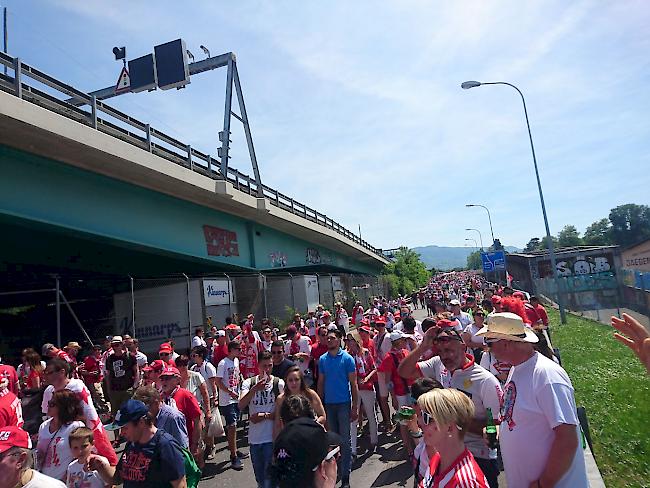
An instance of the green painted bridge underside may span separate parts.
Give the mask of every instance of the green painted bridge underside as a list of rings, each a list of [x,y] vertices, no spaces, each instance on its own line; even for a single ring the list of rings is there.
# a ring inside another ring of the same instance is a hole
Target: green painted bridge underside
[[[121,249],[118,253],[105,252],[101,259],[106,267],[106,260],[119,259],[123,268],[125,257],[132,255],[134,268],[145,261],[144,255],[156,255],[169,261],[160,268],[184,268],[194,270],[204,267],[206,272],[218,270],[288,270],[324,269],[346,272],[375,274],[380,270],[367,263],[341,254],[296,237],[233,215],[48,159],[0,145],[0,225],[5,236],[12,233],[4,259],[20,259],[21,252],[33,254],[48,248],[55,261],[66,259],[66,243],[74,242],[88,254],[84,259],[92,261],[92,255],[104,248]],[[236,233],[238,256],[209,256],[204,231],[206,225]],[[21,246],[21,240],[26,240],[25,246]],[[185,269],[173,269],[181,273]]]

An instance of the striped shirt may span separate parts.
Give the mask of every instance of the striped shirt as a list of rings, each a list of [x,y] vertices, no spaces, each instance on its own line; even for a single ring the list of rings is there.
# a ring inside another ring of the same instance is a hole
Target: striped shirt
[[[420,483],[419,488],[489,488],[489,485],[483,473],[469,450],[465,449],[461,455],[443,472],[438,472],[440,461],[440,457],[439,453],[435,453],[432,457],[428,468],[424,478]]]

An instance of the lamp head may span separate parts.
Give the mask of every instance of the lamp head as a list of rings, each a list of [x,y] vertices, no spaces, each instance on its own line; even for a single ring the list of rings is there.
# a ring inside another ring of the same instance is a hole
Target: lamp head
[[[476,205],[472,204],[467,204],[464,206],[469,207],[473,207]]]
[[[475,81],[467,81],[462,83],[461,84],[461,88],[464,89],[468,89],[476,87],[481,86],[481,82]]]

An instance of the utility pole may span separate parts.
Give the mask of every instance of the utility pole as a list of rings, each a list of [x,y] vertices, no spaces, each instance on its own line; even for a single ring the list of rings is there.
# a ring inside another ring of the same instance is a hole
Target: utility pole
[[[3,51],[6,55],[8,52],[8,11],[7,7],[3,7]],[[4,75],[7,76],[7,67],[5,64],[4,69]]]

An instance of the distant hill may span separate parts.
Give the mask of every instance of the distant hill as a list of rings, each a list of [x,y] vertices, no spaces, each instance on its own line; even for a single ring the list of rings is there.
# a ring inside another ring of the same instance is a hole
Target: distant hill
[[[474,248],[470,247],[447,247],[431,245],[430,246],[416,247],[412,249],[419,254],[422,261],[429,268],[434,267],[438,269],[446,270],[454,268],[467,266],[467,257],[473,252]],[[518,252],[522,250],[513,246],[505,246],[506,251],[511,252]]]

